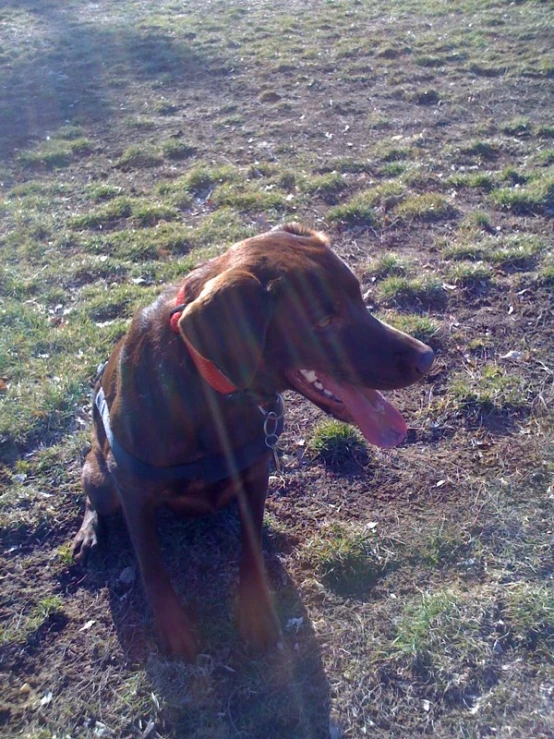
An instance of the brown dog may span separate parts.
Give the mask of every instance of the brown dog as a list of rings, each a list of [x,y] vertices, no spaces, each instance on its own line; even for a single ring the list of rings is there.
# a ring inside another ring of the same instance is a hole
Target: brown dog
[[[155,303],[136,314],[129,330],[113,351],[95,391],[93,444],[83,467],[83,485],[87,496],[85,518],[72,546],[75,558],[83,560],[96,544],[99,518],[123,509],[163,649],[191,660],[196,656],[196,638],[163,566],[155,528],[154,510],[162,503],[191,515],[212,513],[237,498],[242,526],[243,550],[240,566],[239,619],[242,636],[256,647],[263,648],[278,639],[279,630],[266,585],[261,548],[261,533],[271,451],[283,423],[279,391],[292,388],[335,417],[356,424],[370,443],[387,448],[402,442],[407,428],[398,411],[377,391],[409,386],[425,375],[434,360],[431,348],[379,321],[366,310],[355,275],[330,249],[327,237],[294,223],[239,243],[191,272],[180,289],[170,287]]]

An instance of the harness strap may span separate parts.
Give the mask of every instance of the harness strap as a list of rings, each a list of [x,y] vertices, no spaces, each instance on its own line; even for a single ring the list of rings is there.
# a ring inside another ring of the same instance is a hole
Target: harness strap
[[[117,463],[145,480],[172,482],[183,480],[200,479],[207,483],[214,483],[230,477],[248,467],[272,447],[268,442],[268,436],[262,436],[243,447],[233,450],[232,458],[223,455],[214,455],[190,463],[169,467],[158,467],[139,460],[122,447],[114,435],[111,427],[109,410],[103,388],[99,388],[94,401],[103,423],[105,432],[114,457]],[[271,441],[280,435],[283,429],[283,402],[281,396],[277,395],[276,410],[263,411],[264,415],[272,414],[275,421],[275,431],[271,430]]]

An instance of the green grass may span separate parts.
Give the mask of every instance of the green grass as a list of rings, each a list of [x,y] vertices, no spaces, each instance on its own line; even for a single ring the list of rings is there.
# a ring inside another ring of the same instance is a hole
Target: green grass
[[[461,146],[459,150],[460,154],[465,157],[478,159],[484,161],[493,161],[497,159],[500,153],[499,145],[495,142],[483,141],[473,141],[471,143]]]
[[[111,200],[122,195],[122,188],[108,183],[103,183],[98,185],[91,185],[88,189],[91,199],[96,202],[101,202]]]
[[[378,285],[377,295],[379,300],[388,303],[393,303],[403,306],[416,305],[441,307],[446,301],[446,295],[439,280],[433,277],[411,279],[404,277],[390,276]]]
[[[301,183],[301,189],[306,193],[319,195],[326,201],[333,202],[338,194],[347,187],[347,183],[344,178],[341,172],[331,172],[321,175],[313,176]]]
[[[84,137],[66,141],[54,139],[43,144],[35,150],[22,152],[19,157],[22,166],[27,169],[44,169],[49,170],[67,167],[75,161],[76,159],[90,155],[93,147],[90,141]]]
[[[194,155],[197,149],[192,145],[184,141],[177,139],[169,139],[161,143],[162,154],[167,158],[173,160],[180,160],[188,158]]]
[[[333,468],[340,468],[351,462],[364,462],[367,458],[367,449],[359,432],[352,425],[333,420],[328,420],[320,423],[315,429],[309,443],[310,448],[328,465]]]
[[[525,406],[528,400],[525,381],[517,374],[508,368],[504,369],[496,364],[486,364],[478,369],[461,374],[453,378],[450,389],[453,399],[461,406],[471,411],[486,412],[521,408]]]
[[[377,212],[377,208],[382,207],[389,209],[401,202],[405,194],[405,187],[400,183],[393,181],[388,181],[376,186],[372,189],[360,191],[349,200],[330,209],[327,214],[327,219],[331,222],[336,222],[350,227],[354,226],[379,227],[381,219]]]
[[[377,279],[382,279],[389,276],[400,276],[406,274],[406,264],[395,254],[389,253],[380,256],[368,264],[364,271],[366,273],[371,277]]]
[[[393,655],[399,669],[415,683],[432,686],[427,700],[447,703],[470,702],[472,690],[487,690],[487,679],[491,676],[493,661],[492,615],[494,606],[492,599],[480,598],[474,602],[456,589],[441,589],[423,595],[405,606],[396,629],[396,637],[392,643]],[[454,676],[463,672],[466,678],[457,684]]]
[[[552,596],[552,345],[549,312],[552,289],[552,110],[551,3],[537,1],[440,3],[345,1],[312,4],[301,12],[266,3],[203,5],[196,3],[50,3],[4,3],[0,12],[0,497],[3,669],[2,727],[6,736],[189,736],[195,739],[411,736],[470,739],[496,734],[522,738],[554,735],[548,687],[554,684]],[[149,304],[167,287],[241,238],[261,233],[290,218],[328,232],[339,256],[362,278],[362,290],[380,318],[433,346],[437,359],[424,381],[387,393],[410,427],[405,443],[394,450],[367,449],[353,426],[319,428],[320,413],[295,394],[287,403],[287,427],[281,441],[281,468],[272,470],[264,522],[265,552],[273,600],[284,632],[278,649],[250,654],[238,640],[234,612],[241,528],[234,507],[204,520],[176,520],[171,512],[160,517],[160,532],[172,581],[199,624],[201,655],[194,666],[158,654],[150,612],[139,583],[128,589],[120,574],[137,563],[120,521],[112,521],[87,574],[71,567],[69,547],[84,510],[79,474],[91,440],[91,382],[140,307]]]
[[[210,197],[216,205],[231,207],[239,211],[261,212],[266,211],[281,211],[289,209],[289,201],[284,193],[277,190],[271,185],[259,187],[252,183],[228,182],[217,186]]]
[[[550,212],[554,206],[554,174],[550,168],[530,181],[525,186],[519,187],[500,188],[491,193],[491,198],[494,204],[503,209],[511,211],[516,214],[521,215]]]
[[[485,191],[491,191],[496,185],[495,179],[492,173],[486,172],[478,172],[476,173],[457,173],[448,179],[447,184],[457,189],[468,188],[481,189]]]
[[[378,217],[372,204],[372,198],[365,197],[364,193],[360,193],[346,203],[334,207],[329,210],[327,214],[327,220],[331,223],[338,223],[349,227],[358,226],[363,226],[368,228],[377,226],[379,222]]]
[[[414,194],[403,200],[395,209],[395,215],[402,219],[410,221],[426,221],[431,222],[440,221],[451,218],[456,214],[455,209],[444,196],[435,193]]]
[[[529,135],[532,131],[532,127],[529,118],[525,117],[518,117],[501,125],[500,130],[504,133],[510,135]]]
[[[474,240],[469,240],[447,245],[442,252],[443,257],[448,260],[459,261],[481,261],[503,270],[526,271],[534,268],[540,255],[546,249],[546,243],[532,234],[512,234],[505,236],[500,233],[494,236],[484,236],[480,235]],[[486,269],[481,265],[480,269]]]
[[[514,644],[539,653],[540,658],[552,662],[554,645],[554,595],[551,588],[547,584],[533,583],[516,583],[506,589],[502,612],[508,623],[510,639]]]
[[[162,156],[156,148],[150,145],[139,145],[133,144],[126,149],[119,158],[116,163],[117,167],[127,170],[132,169],[138,169],[156,167],[162,164],[163,160]]]
[[[491,281],[492,275],[491,268],[487,265],[460,261],[446,276],[446,281],[457,285],[464,288],[473,288],[486,285]]]
[[[454,527],[448,526],[443,524],[428,533],[417,552],[418,558],[427,566],[434,568],[445,567],[456,563],[466,551],[466,541]]]
[[[71,227],[75,229],[88,229],[107,228],[115,226],[121,221],[130,217],[133,212],[133,205],[132,200],[126,197],[120,196],[114,198],[108,204],[86,214],[79,216],[75,216],[70,222]]]
[[[361,528],[332,525],[305,544],[303,555],[317,573],[326,587],[342,595],[361,595],[368,594],[379,579],[385,575],[388,563],[381,552],[377,538],[372,531],[366,531]]]
[[[406,313],[397,313],[393,311],[386,311],[383,317],[385,322],[389,323],[394,327],[424,342],[428,342],[439,337],[440,331],[440,325],[435,321],[424,315],[417,315]]]
[[[63,613],[63,599],[57,595],[51,595],[44,598],[33,606],[28,616],[22,619],[23,623],[8,625],[0,629],[0,643],[19,642],[24,642],[53,618]]]
[[[554,284],[554,264],[550,264],[544,266],[539,273],[539,279],[540,283],[549,286]]]

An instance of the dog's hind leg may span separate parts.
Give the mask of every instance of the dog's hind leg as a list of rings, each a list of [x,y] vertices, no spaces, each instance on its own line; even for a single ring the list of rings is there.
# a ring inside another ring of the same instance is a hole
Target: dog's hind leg
[[[80,528],[73,541],[72,548],[72,554],[75,561],[85,562],[89,554],[98,544],[99,517],[111,515],[117,512],[120,508],[120,502],[115,483],[107,467],[106,461],[97,442],[95,442],[85,461],[82,473],[82,483],[86,496],[86,504],[84,517]]]

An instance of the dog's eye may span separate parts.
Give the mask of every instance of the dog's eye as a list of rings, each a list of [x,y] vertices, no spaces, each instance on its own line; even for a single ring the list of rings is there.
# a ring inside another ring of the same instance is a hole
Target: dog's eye
[[[316,324],[315,324],[317,328],[324,328],[330,325],[331,322],[333,317],[331,316],[327,316],[317,321]]]

